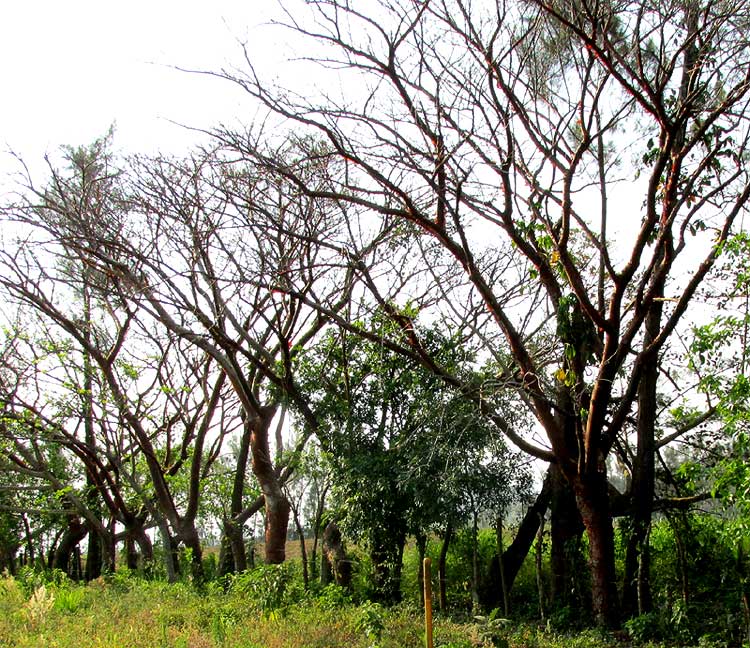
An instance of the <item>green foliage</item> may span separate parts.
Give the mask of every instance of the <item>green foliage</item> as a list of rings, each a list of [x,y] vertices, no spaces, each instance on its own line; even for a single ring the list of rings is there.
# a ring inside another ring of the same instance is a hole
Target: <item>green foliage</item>
[[[662,616],[657,612],[650,612],[635,617],[628,620],[624,623],[624,627],[630,637],[637,642],[641,643],[664,637],[664,630],[662,620]]]
[[[316,600],[317,605],[326,610],[334,610],[338,608],[345,607],[352,604],[352,598],[346,589],[334,583],[326,585],[317,595]]]
[[[385,609],[379,604],[368,601],[359,606],[357,618],[355,622],[355,629],[366,637],[369,642],[369,648],[378,648],[379,641],[385,628]]]
[[[59,612],[70,614],[74,614],[80,610],[88,606],[91,602],[87,599],[85,587],[80,586],[69,586],[64,588],[60,588],[56,590],[54,605],[54,609]]]
[[[740,573],[732,537],[725,532],[728,522],[709,515],[684,515],[671,520],[661,519],[654,522],[650,535],[651,582],[654,599],[654,611],[625,621],[625,628],[631,637],[636,641],[673,640],[686,644],[698,641],[701,636],[709,635],[727,642],[742,624],[742,612],[740,608]],[[688,585],[690,598],[687,605],[682,597],[683,583]],[[685,563],[681,563],[677,534],[685,549]]]
[[[305,596],[301,584],[294,576],[294,566],[289,563],[285,563],[277,565],[262,565],[238,575],[231,580],[230,592],[244,594],[265,616],[272,616],[278,613],[284,613],[289,606],[300,601]]]
[[[261,569],[236,578],[232,588],[226,593],[219,589],[201,594],[186,584],[169,585],[146,581],[127,574],[118,583],[99,581],[83,587],[59,578],[60,584],[37,585],[30,593],[13,577],[0,578],[0,644],[22,648],[42,647],[77,648],[83,635],[90,646],[127,646],[131,648],[177,647],[210,648],[226,646],[241,648],[373,648],[423,648],[423,617],[417,608],[405,604],[388,609],[373,603],[353,605],[340,590],[329,588],[316,594],[300,595],[295,602],[287,600],[284,614],[257,615],[263,604],[255,598],[257,591],[252,583],[278,583],[272,570]],[[435,621],[435,645],[439,648],[613,648],[622,642],[598,630],[588,630],[572,634],[541,629],[536,625],[507,623],[495,609],[488,615],[463,624],[439,617]],[[633,641],[654,648],[660,646],[649,629],[663,622],[655,615],[632,620],[627,627]],[[728,645],[724,635],[702,630],[692,644],[700,648],[717,648]],[[59,603],[63,591],[75,592],[64,605]],[[671,646],[679,640],[678,634],[667,637]],[[287,582],[286,590],[296,590],[296,586]],[[299,581],[298,575],[291,574],[291,580]]]
[[[476,616],[475,620],[480,630],[480,636],[489,641],[497,648],[508,648],[509,644],[507,640],[504,636],[507,629],[511,624],[510,620],[502,617],[502,612],[499,608],[495,608],[486,616]]]
[[[449,521],[457,528],[477,512],[503,509],[524,487],[528,475],[498,438],[497,432],[472,401],[450,390],[443,381],[414,362],[391,352],[387,345],[339,331],[299,356],[297,373],[302,388],[309,393],[317,415],[324,425],[318,434],[332,468],[333,500],[343,531],[371,552],[375,594],[382,593],[386,599],[397,584],[401,547],[407,535],[442,530]],[[482,383],[485,376],[470,369],[471,351],[434,328],[420,328],[415,321],[416,313],[408,308],[389,313],[379,312],[370,321],[357,324],[396,344],[408,344],[403,326],[418,333],[421,342],[448,371]]]

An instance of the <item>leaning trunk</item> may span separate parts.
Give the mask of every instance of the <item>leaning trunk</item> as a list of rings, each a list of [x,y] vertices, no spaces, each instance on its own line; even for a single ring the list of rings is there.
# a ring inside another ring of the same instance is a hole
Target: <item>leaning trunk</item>
[[[303,585],[305,590],[309,590],[309,578],[308,561],[306,541],[304,532],[296,506],[293,510],[293,519],[298,536],[300,545],[300,552],[302,567]]]
[[[552,491],[550,469],[548,469],[541,491],[532,505],[525,514],[510,545],[505,549],[500,557],[493,560],[490,576],[493,584],[491,591],[496,593],[493,598],[491,595],[485,603],[495,608],[502,600],[502,583],[503,577],[508,596],[510,596],[516,577],[532,546],[540,524],[540,520],[544,517],[549,505]],[[502,567],[498,564],[502,560]]]
[[[58,569],[67,574],[71,572],[71,558],[78,543],[86,537],[87,531],[86,526],[82,524],[80,519],[76,517],[70,517],[68,521],[68,525],[60,541],[55,550],[52,565],[53,569]]]

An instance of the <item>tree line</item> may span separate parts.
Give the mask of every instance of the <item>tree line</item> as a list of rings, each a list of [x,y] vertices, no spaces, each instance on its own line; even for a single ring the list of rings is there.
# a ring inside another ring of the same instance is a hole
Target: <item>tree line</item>
[[[244,71],[211,72],[242,88],[266,116],[243,129],[214,128],[208,143],[187,156],[115,156],[109,137],[51,159],[41,186],[22,164],[19,195],[2,207],[6,226],[0,285],[19,316],[8,318],[2,350],[2,450],[6,564],[25,541],[27,555],[38,553],[31,524],[55,529],[55,563],[65,569],[78,543],[88,535],[86,577],[113,567],[117,542],[148,559],[154,554],[148,529],[158,529],[168,576],[177,577],[177,547],[188,548],[195,579],[202,578],[201,515],[220,521],[226,570],[247,569],[245,524],[262,510],[267,563],[283,562],[289,522],[300,527],[300,500],[290,493],[312,439],[324,454],[340,527],[370,550],[375,595],[388,602],[398,599],[402,551],[409,536],[422,550],[433,533],[448,543],[456,528],[502,517],[515,502],[525,506],[513,540],[497,558],[497,591],[505,597],[549,509],[553,594],[564,605],[577,566],[569,548],[585,536],[590,574],[590,610],[597,622],[610,626],[651,609],[649,535],[654,516],[680,513],[711,497],[729,503],[739,521],[747,513],[747,239],[742,225],[748,202],[748,9],[743,2],[486,2],[377,2],[364,10],[341,0],[314,0],[287,8],[282,26],[309,44],[322,66],[355,92],[305,97],[272,84],[248,59]],[[624,565],[618,584],[614,518],[626,519]],[[531,494],[530,459],[547,466],[541,491]],[[309,517],[321,522],[325,500]],[[746,535],[736,541],[741,565]]]

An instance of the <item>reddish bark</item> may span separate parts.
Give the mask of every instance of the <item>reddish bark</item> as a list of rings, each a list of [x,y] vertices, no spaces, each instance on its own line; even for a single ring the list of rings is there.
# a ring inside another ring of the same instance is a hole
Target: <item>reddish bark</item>
[[[285,559],[285,547],[291,507],[283,491],[281,482],[271,459],[269,441],[269,428],[277,409],[275,405],[258,407],[258,412],[248,416],[248,424],[252,430],[251,437],[252,468],[264,495],[266,519],[265,538],[265,561],[269,564],[283,563]]]
[[[609,510],[608,492],[606,474],[586,476],[577,481],[575,487],[578,505],[589,542],[589,561],[591,572],[592,602],[593,613],[598,624],[610,628],[616,628],[619,623],[619,607],[617,593],[614,554],[614,536],[612,520]]]

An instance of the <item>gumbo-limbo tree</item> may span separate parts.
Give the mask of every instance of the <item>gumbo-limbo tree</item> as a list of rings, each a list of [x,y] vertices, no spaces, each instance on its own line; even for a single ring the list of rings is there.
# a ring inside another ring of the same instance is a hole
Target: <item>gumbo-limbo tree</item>
[[[342,170],[325,187],[314,183],[290,165],[225,129],[216,136],[313,198],[337,201],[376,223],[394,221],[413,229],[422,249],[438,246],[447,257],[446,267],[463,273],[464,283],[453,284],[432,278],[433,305],[483,342],[487,353],[506,359],[492,386],[511,390],[545,433],[537,440],[507,424],[481,392],[443,368],[402,313],[393,318],[409,336],[409,347],[426,365],[474,399],[515,444],[530,455],[555,464],[573,493],[588,539],[593,611],[600,624],[616,625],[619,618],[607,460],[619,438],[631,433],[636,447],[628,498],[634,509],[635,550],[650,519],[653,502],[659,358],[695,311],[695,295],[745,211],[748,198],[748,92],[750,88],[750,9],[746,2],[689,0],[670,2],[519,0],[515,1],[399,0],[361,4],[340,0],[288,3],[281,24],[308,45],[308,57],[319,61],[325,90],[301,94],[279,89],[256,68],[218,73],[238,84],[283,124],[321,139],[308,156]],[[377,299],[379,282],[365,280],[371,269],[357,268]],[[415,286],[401,282],[402,297]],[[514,259],[499,270],[498,259]],[[338,82],[325,83],[334,71]]]

